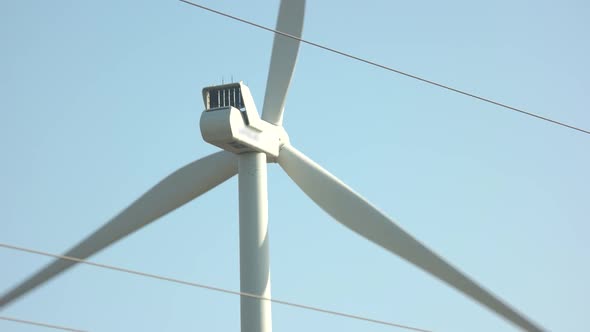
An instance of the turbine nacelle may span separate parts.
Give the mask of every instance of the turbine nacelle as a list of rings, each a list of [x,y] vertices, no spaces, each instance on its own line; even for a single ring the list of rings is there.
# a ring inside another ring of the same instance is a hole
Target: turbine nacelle
[[[287,133],[282,126],[276,126],[261,119],[259,115],[249,89],[243,82],[233,83],[203,88],[203,97],[205,108],[200,119],[200,127],[202,136],[205,141],[232,153],[259,152],[266,153],[268,161],[275,161],[279,154],[280,147],[284,144],[289,142]]]

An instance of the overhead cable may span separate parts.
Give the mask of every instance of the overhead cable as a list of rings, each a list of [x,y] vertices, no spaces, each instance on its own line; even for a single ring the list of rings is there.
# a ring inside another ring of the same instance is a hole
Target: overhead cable
[[[37,250],[13,245],[0,242],[0,247],[34,254],[66,260],[106,269],[117,271],[163,281],[220,292],[268,301],[275,303],[307,310],[359,320],[382,325],[420,332],[432,332],[432,331],[391,322],[382,320],[374,319],[352,314],[321,308],[273,298],[269,298],[245,292],[235,291],[213,286],[188,281],[170,277],[158,275],[100,263],[97,263],[73,257],[60,255]]]
[[[388,66],[384,65],[332,48],[313,42],[270,28],[239,17],[235,16],[192,2],[185,0],[178,0],[182,2],[202,9],[267,31],[287,37],[318,48],[358,61],[389,71],[432,85],[457,93],[488,103],[529,116],[557,125],[581,132],[590,135],[590,131],[582,128],[567,124],[563,122],[551,119],[545,116],[540,115],[487,98],[467,92],[463,90],[456,88],[405,72]]]
[[[27,320],[4,316],[0,316],[0,320],[4,320],[9,321],[25,324],[38,326],[43,327],[60,330],[66,331],[77,332],[86,332],[83,330],[75,329],[67,327],[50,324],[41,322]]]

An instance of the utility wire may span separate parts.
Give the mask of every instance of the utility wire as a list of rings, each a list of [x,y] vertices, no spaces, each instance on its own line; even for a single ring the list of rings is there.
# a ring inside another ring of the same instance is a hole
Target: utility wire
[[[61,326],[50,324],[39,322],[21,319],[16,318],[12,317],[0,316],[0,320],[4,320],[9,321],[26,324],[44,327],[49,328],[66,331],[79,332],[85,332],[84,330],[80,330]]]
[[[178,0],[185,3],[205,10],[243,23],[271,32],[290,38],[315,47],[355,60],[395,73],[432,85],[457,93],[488,103],[510,110],[514,111],[548,122],[587,134],[590,134],[589,130],[584,129],[540,115],[515,107],[483,97],[440,83],[421,77],[381,64],[338,50],[313,42],[267,27],[239,17],[235,16],[198,4],[185,0]]]
[[[229,290],[222,288],[183,280],[175,278],[158,275],[105,264],[97,263],[73,257],[60,255],[18,246],[8,244],[0,242],[0,247],[40,255],[89,265],[97,267],[140,276],[169,282],[193,287],[206,289],[229,294],[238,295],[261,300],[265,300],[279,304],[338,316],[399,328],[409,330],[421,332],[432,332],[432,331],[386,321],[374,319],[352,314],[345,313],[297,303],[272,298],[268,298],[250,293]],[[74,332],[79,330],[70,330]]]

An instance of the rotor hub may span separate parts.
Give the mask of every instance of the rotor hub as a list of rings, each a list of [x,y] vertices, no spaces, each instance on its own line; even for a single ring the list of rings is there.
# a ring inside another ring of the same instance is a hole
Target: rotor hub
[[[201,134],[204,140],[227,151],[237,154],[249,152],[261,152],[266,154],[268,162],[276,162],[281,146],[289,142],[289,138],[283,126],[274,125],[261,119],[256,107],[249,89],[243,82],[233,83],[203,88],[203,97],[205,108],[201,116],[200,123]]]

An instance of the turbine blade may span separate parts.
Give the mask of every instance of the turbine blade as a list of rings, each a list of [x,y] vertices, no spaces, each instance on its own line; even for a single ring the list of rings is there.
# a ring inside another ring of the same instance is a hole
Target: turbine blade
[[[231,177],[237,173],[237,159],[234,154],[222,151],[191,163],[176,171],[157,184],[118,215],[63,255],[66,256],[85,259],[127,235],[135,231],[213,188]],[[49,280],[75,264],[75,262],[63,260],[56,260],[4,295],[0,299],[0,307],[4,306]]]
[[[264,101],[262,119],[270,123],[277,125],[281,125],[286,96],[290,83],[296,62],[300,43],[300,41],[275,33]],[[277,22],[276,30],[291,35],[300,39],[303,27],[305,7],[305,0],[281,0]]]
[[[543,331],[537,325],[504,303],[494,295],[480,286],[402,229],[386,216],[362,197],[334,176],[293,147],[285,145],[281,150],[278,158],[278,162],[292,180],[317,204],[340,223],[372,242],[397,255],[434,276],[513,323],[527,331]]]

